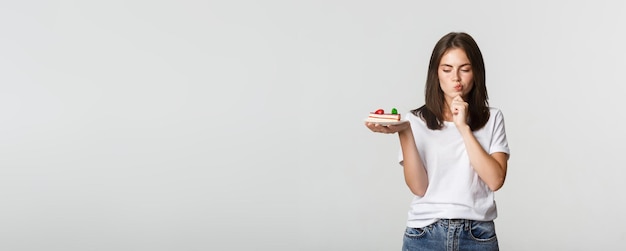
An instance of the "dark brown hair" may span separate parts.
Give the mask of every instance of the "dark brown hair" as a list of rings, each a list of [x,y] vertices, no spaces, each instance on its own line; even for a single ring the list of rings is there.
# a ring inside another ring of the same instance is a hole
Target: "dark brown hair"
[[[469,105],[468,124],[472,131],[478,130],[484,126],[488,120],[490,115],[489,111],[488,96],[485,81],[485,68],[482,54],[476,42],[469,34],[461,32],[450,32],[441,38],[434,47],[430,60],[425,88],[425,105],[410,112],[422,118],[430,129],[435,130],[442,129],[444,124],[443,113],[446,105],[443,91],[442,91],[438,77],[438,69],[441,59],[446,52],[453,48],[459,48],[464,50],[472,66],[473,78],[473,87],[464,99]]]

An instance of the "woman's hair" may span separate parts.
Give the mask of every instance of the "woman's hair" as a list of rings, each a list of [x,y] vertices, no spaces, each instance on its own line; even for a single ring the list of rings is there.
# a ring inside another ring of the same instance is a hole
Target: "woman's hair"
[[[415,115],[421,117],[426,123],[428,127],[433,130],[442,129],[444,124],[443,114],[445,107],[445,98],[438,77],[438,69],[442,56],[449,50],[455,48],[460,48],[465,52],[471,64],[473,75],[473,87],[464,99],[469,105],[468,124],[472,131],[478,130],[484,126],[488,120],[490,115],[489,111],[488,96],[485,81],[485,67],[481,51],[475,41],[469,34],[461,32],[451,32],[441,38],[434,47],[430,60],[425,88],[425,104],[421,107],[411,111]]]

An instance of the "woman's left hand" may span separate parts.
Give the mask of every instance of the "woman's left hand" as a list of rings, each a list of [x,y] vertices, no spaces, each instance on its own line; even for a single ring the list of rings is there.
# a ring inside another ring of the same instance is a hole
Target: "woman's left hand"
[[[463,100],[461,96],[460,95],[455,97],[452,101],[450,108],[453,116],[453,121],[457,127],[457,128],[461,128],[461,126],[466,126],[467,124],[467,116],[468,108],[469,104]]]
[[[379,133],[391,134],[404,131],[405,130],[410,130],[410,122],[409,124],[407,120],[406,122],[395,125],[391,125],[385,126],[375,123],[369,122],[365,122],[366,127],[368,127],[371,131]]]

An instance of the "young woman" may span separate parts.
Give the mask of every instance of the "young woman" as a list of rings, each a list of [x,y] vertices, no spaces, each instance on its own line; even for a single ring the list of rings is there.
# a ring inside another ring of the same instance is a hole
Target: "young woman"
[[[398,133],[401,148],[400,163],[403,167],[405,180],[410,191],[415,195],[410,207],[403,243],[403,250],[499,250],[493,219],[497,216],[494,192],[501,188],[505,180],[507,169],[507,163],[510,153],[506,136],[502,111],[489,105],[485,79],[485,69],[482,54],[474,39],[467,33],[452,32],[442,37],[435,46],[431,56],[425,89],[425,104],[405,115],[407,123],[385,126],[373,123],[366,123],[367,127],[376,133]]]

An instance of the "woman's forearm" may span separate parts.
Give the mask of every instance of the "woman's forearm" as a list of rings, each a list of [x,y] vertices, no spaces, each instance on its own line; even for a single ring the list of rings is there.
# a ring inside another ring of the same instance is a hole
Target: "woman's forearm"
[[[496,191],[503,186],[506,175],[506,154],[503,153],[499,154],[489,155],[482,147],[473,134],[468,125],[467,127],[460,130],[465,144],[467,153],[471,164],[479,176],[487,185],[492,191]]]
[[[412,131],[409,126],[408,129],[398,132],[403,156],[403,164],[405,181],[411,192],[418,196],[424,196],[428,186],[428,177],[424,166],[418,151]]]

